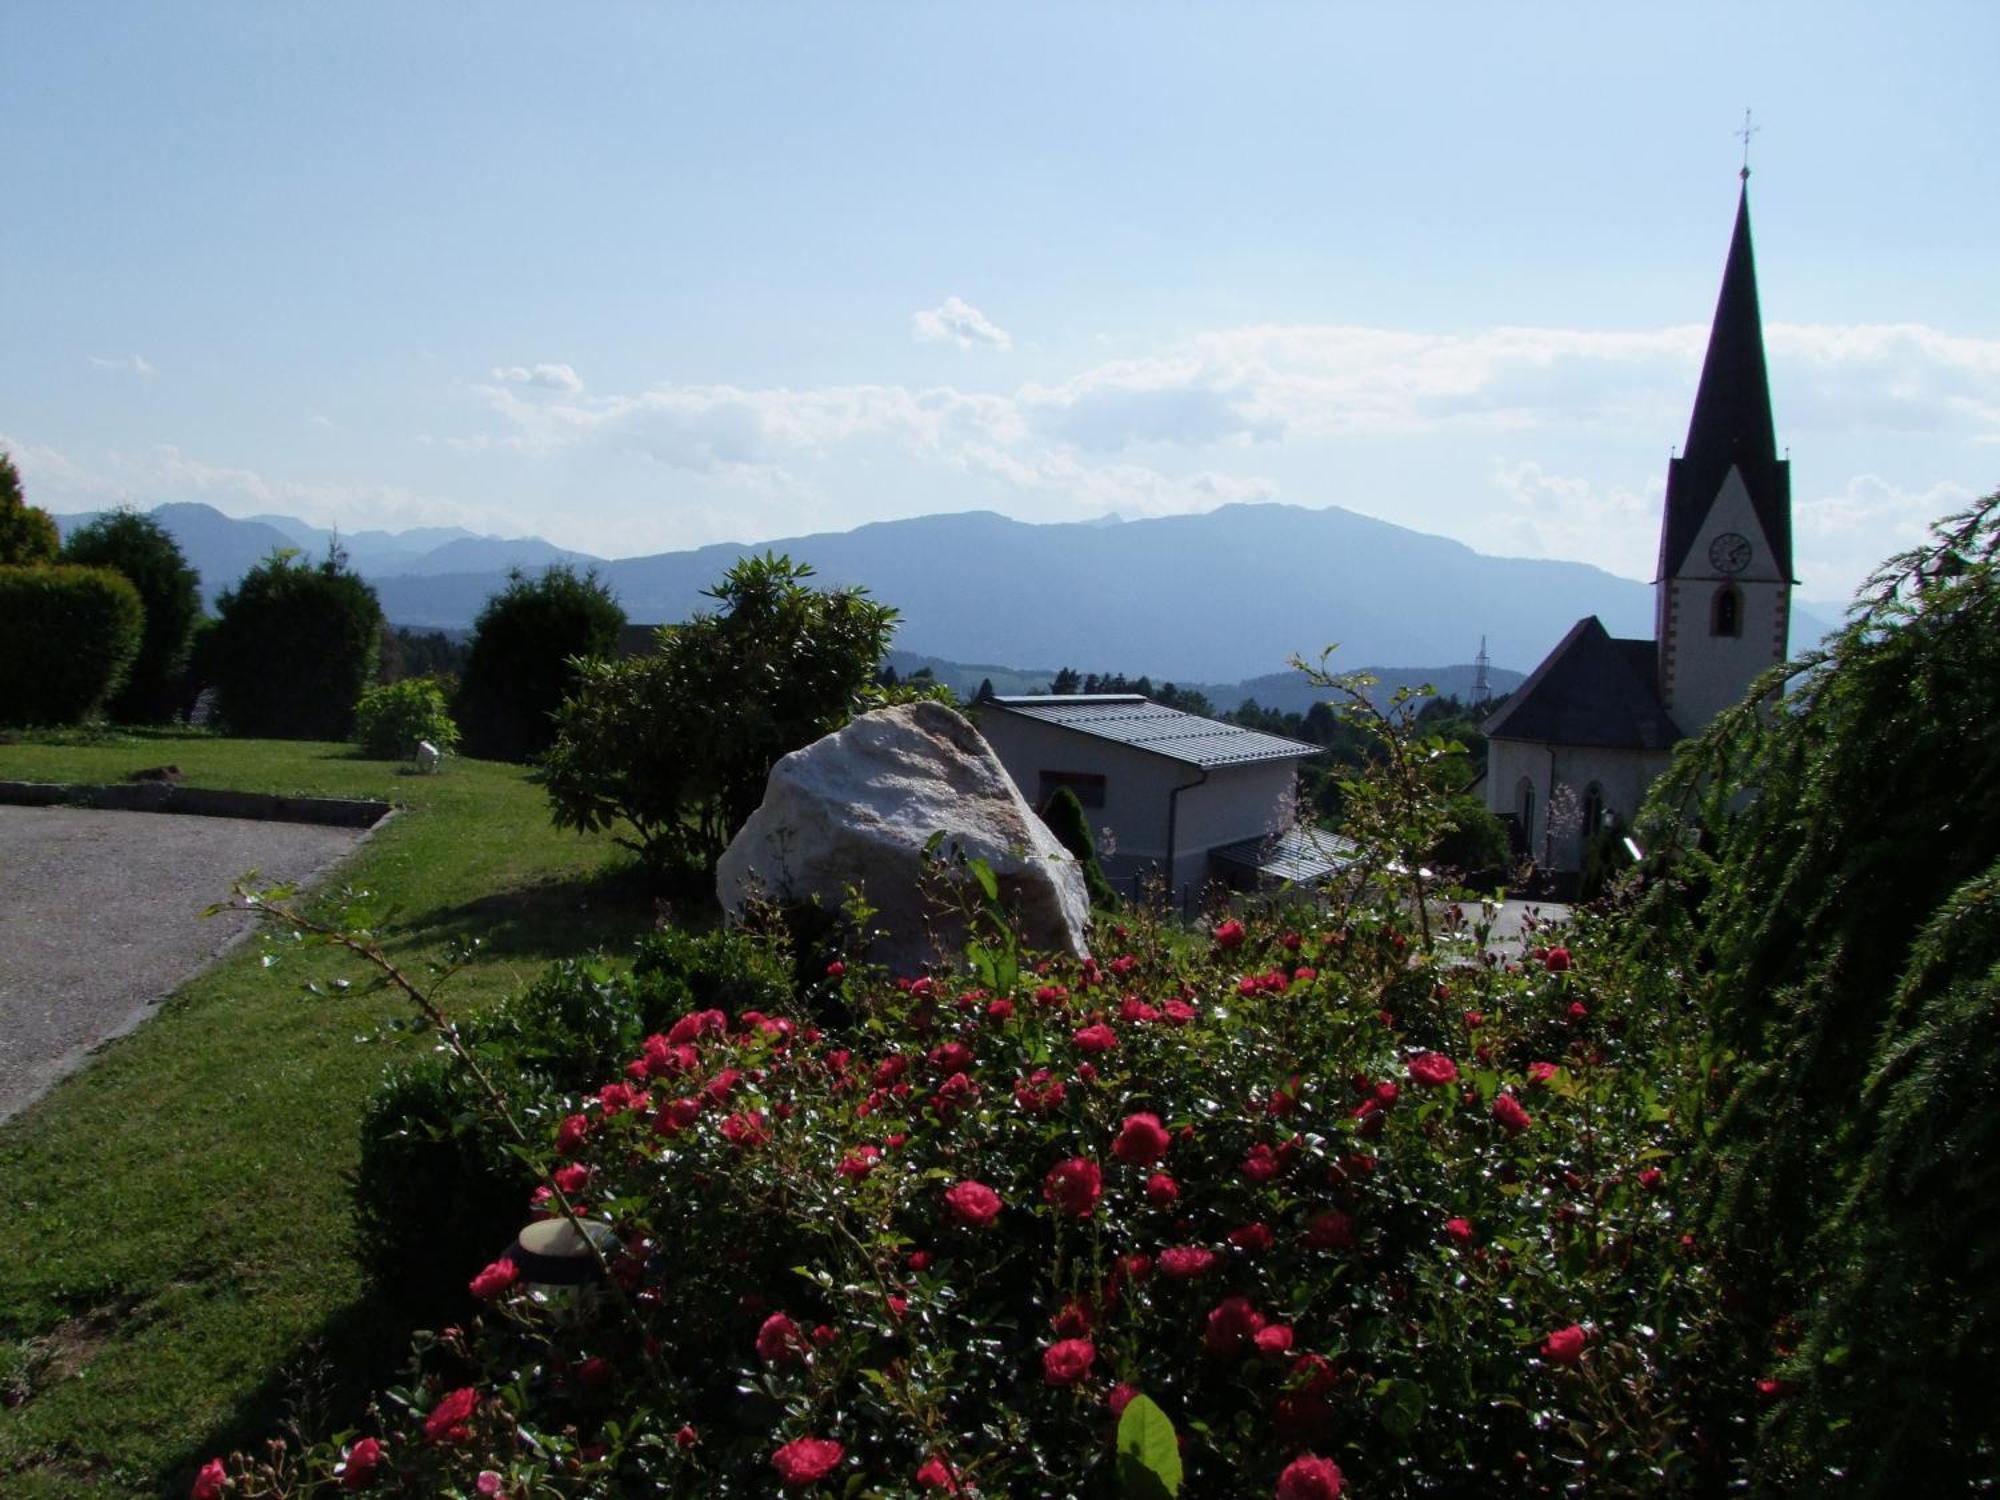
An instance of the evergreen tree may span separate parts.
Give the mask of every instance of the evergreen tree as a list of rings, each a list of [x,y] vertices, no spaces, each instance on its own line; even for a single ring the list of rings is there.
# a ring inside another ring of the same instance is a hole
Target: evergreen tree
[[[1094,840],[1083,804],[1071,788],[1064,786],[1056,789],[1046,800],[1039,814],[1059,842],[1076,858],[1083,874],[1091,906],[1101,909],[1115,909],[1118,904],[1117,894],[1104,875],[1096,856]]]
[[[613,654],[626,616],[594,570],[582,573],[559,563],[532,580],[517,569],[510,573],[506,588],[488,599],[477,619],[456,708],[466,754],[487,759],[526,761],[544,752],[555,739],[554,715],[579,682],[574,660],[607,658]]]
[[[219,597],[217,623],[202,644],[202,655],[215,674],[223,720],[233,734],[345,741],[351,734],[356,703],[374,673],[383,616],[374,589],[346,567],[346,556],[335,547],[319,565],[304,564],[292,550],[278,551]]]
[[[52,516],[46,511],[26,503],[18,471],[10,455],[0,449],[0,565],[28,565],[55,562],[59,549],[59,533]]]
[[[102,515],[75,532],[63,547],[63,561],[80,565],[109,568],[123,575],[136,588],[145,612],[141,645],[121,688],[106,705],[109,716],[122,723],[147,723],[167,720],[183,707],[184,677],[194,627],[201,614],[198,572],[189,566],[177,542],[156,520],[127,508]]]

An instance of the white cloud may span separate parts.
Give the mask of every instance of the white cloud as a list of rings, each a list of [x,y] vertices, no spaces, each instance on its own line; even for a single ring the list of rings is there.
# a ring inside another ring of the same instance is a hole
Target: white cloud
[[[321,414],[314,414],[308,418],[308,425],[318,429],[329,431],[337,430],[336,424],[332,420]]]
[[[982,347],[1005,351],[1012,347],[1012,336],[989,320],[981,311],[953,295],[938,307],[914,312],[911,322],[913,338],[921,342],[953,342],[962,348]]]
[[[1843,595],[1851,581],[1867,577],[1884,559],[1927,541],[1931,523],[1970,504],[1975,497],[1970,488],[1947,480],[1919,488],[1901,486],[1869,472],[1850,477],[1840,489],[1794,502],[1795,567],[1804,597],[1823,599]]]
[[[90,363],[101,369],[130,373],[142,379],[152,380],[158,373],[155,367],[137,353],[118,356],[106,356],[92,355],[88,356]]]
[[[582,394],[585,384],[570,365],[559,363],[544,363],[531,366],[506,366],[493,368],[490,378],[504,383],[554,391],[562,395],[572,397]]]
[[[1658,483],[1601,486],[1585,478],[1548,472],[1537,462],[1495,463],[1490,478],[1505,500],[1487,519],[1489,533],[1474,540],[1478,550],[1499,554],[1587,561],[1621,576],[1650,580],[1654,575],[1662,499]]]

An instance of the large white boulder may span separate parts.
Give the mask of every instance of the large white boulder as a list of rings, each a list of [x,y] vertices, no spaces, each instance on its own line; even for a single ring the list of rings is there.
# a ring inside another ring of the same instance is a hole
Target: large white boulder
[[[877,912],[869,958],[910,974],[928,961],[953,959],[966,934],[953,903],[941,903],[923,890],[923,849],[941,831],[940,861],[955,852],[984,861],[997,878],[1003,901],[1018,919],[1026,943],[1035,948],[1083,955],[1089,907],[1081,870],[1023,799],[990,747],[968,721],[940,703],[916,702],[871,712],[778,762],[770,773],[763,802],[740,830],[717,865],[717,892],[724,910],[736,915],[754,897],[815,901],[836,912],[853,886]]]

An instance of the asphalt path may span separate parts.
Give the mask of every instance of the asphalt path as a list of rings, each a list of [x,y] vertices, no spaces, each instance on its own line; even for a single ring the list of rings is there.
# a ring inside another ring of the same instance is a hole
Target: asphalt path
[[[265,883],[310,883],[355,848],[367,831],[300,823],[150,813],[0,805],[0,1121],[20,1111],[109,1040],[137,1026],[172,992],[248,933],[252,918],[228,912],[204,921],[200,912],[227,897],[233,881],[254,869]]]

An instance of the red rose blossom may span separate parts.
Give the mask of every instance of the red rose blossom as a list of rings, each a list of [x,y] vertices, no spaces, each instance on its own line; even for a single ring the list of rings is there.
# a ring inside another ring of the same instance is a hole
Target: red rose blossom
[[[952,1494],[957,1494],[961,1491],[956,1473],[941,1457],[933,1456],[916,1471],[915,1482],[924,1489],[944,1490]]]
[[[1014,1087],[1014,1095],[1018,1104],[1030,1113],[1041,1114],[1050,1113],[1061,1105],[1066,1095],[1066,1085],[1059,1079],[1053,1079],[1048,1069],[1038,1069],[1025,1080],[1018,1080]]]
[[[1582,1357],[1588,1340],[1588,1334],[1581,1326],[1574,1324],[1550,1333],[1541,1347],[1542,1357],[1551,1364],[1569,1366],[1578,1363]]]
[[[1504,1092],[1496,1095],[1492,1108],[1493,1119],[1509,1134],[1518,1134],[1530,1128],[1533,1122],[1529,1114],[1511,1094]]]
[[[384,1447],[378,1439],[369,1436],[358,1441],[348,1451],[341,1466],[341,1482],[344,1489],[354,1491],[373,1486],[385,1457]]]
[[[1341,1210],[1329,1210],[1309,1220],[1306,1226],[1305,1241],[1310,1248],[1321,1250],[1345,1249],[1354,1242],[1354,1221],[1351,1216]]]
[[[1084,1338],[1073,1338],[1060,1341],[1044,1350],[1042,1359],[1044,1379],[1051,1386],[1064,1387],[1076,1384],[1087,1376],[1094,1361],[1096,1353],[1093,1342]]]
[[[945,1192],[944,1197],[948,1210],[957,1221],[971,1228],[983,1228],[991,1224],[1001,1210],[1002,1200],[990,1186],[972,1180],[958,1182]]]
[[[1073,1039],[1082,1050],[1093,1055],[1099,1055],[1115,1048],[1118,1041],[1115,1031],[1107,1024],[1101,1021],[1075,1032]]]
[[[844,1154],[836,1169],[839,1175],[851,1181],[859,1181],[873,1171],[881,1158],[881,1149],[872,1145],[863,1145]]]
[[[1252,1182],[1261,1183],[1268,1182],[1278,1174],[1280,1163],[1271,1145],[1261,1143],[1252,1147],[1243,1160],[1241,1167],[1242,1174]]]
[[[1232,1296],[1219,1304],[1207,1315],[1203,1343],[1210,1354],[1220,1357],[1228,1357],[1242,1353],[1250,1344],[1257,1332],[1264,1327],[1265,1320],[1248,1299],[1241,1296]]]
[[[1101,1195],[1102,1173],[1097,1164],[1085,1158],[1075,1157],[1059,1163],[1046,1174],[1043,1186],[1043,1197],[1062,1212],[1078,1217],[1090,1217]]]
[[[1459,1073],[1453,1060],[1444,1054],[1433,1052],[1426,1052],[1410,1060],[1408,1067],[1409,1074],[1417,1082],[1434,1087],[1447,1085],[1458,1080]]]
[[[1446,1234],[1455,1241],[1468,1244],[1474,1237],[1474,1231],[1469,1221],[1462,1217],[1455,1217],[1446,1221],[1444,1228]]]
[[[1530,1083],[1536,1085],[1546,1085],[1554,1080],[1559,1070],[1556,1063],[1545,1061],[1534,1061],[1529,1064],[1527,1070],[1527,1078]]]
[[[1180,1193],[1179,1186],[1171,1176],[1165,1173],[1154,1173],[1147,1180],[1145,1191],[1148,1201],[1158,1208],[1170,1207],[1178,1200]]]
[[[1120,1417],[1133,1398],[1140,1394],[1138,1387],[1128,1382],[1123,1382],[1113,1387],[1107,1395],[1107,1404],[1114,1417]]]
[[[1243,923],[1234,919],[1228,919],[1213,929],[1213,938],[1216,945],[1224,949],[1233,949],[1242,945],[1247,935]]]
[[[1271,1357],[1276,1357],[1289,1352],[1294,1344],[1294,1330],[1287,1324],[1272,1324],[1259,1329],[1254,1336],[1254,1344],[1259,1353]]]
[[[1231,1245],[1250,1254],[1259,1254],[1270,1249],[1274,1241],[1274,1234],[1268,1225],[1261,1223],[1252,1223],[1231,1231],[1225,1236]]]
[[[1275,1492],[1275,1500],[1337,1500],[1342,1492],[1344,1481],[1341,1470],[1331,1461],[1307,1453],[1294,1460],[1280,1475]]]
[[[566,1154],[574,1150],[582,1143],[590,1128],[590,1120],[585,1116],[579,1113],[566,1116],[559,1126],[555,1146],[558,1154]]]
[[[452,1445],[467,1442],[471,1437],[470,1420],[478,1409],[479,1397],[476,1388],[458,1388],[440,1398],[424,1422],[426,1440],[439,1445]]]
[[[781,1367],[795,1364],[804,1358],[806,1351],[805,1342],[796,1323],[781,1310],[772,1314],[761,1325],[755,1339],[756,1352],[768,1364]]]
[[[1169,1150],[1172,1138],[1156,1114],[1148,1113],[1135,1113],[1125,1118],[1111,1148],[1112,1155],[1125,1164],[1139,1166],[1150,1165],[1160,1160]]]
[[[844,1447],[835,1440],[802,1437],[784,1445],[774,1452],[770,1461],[785,1488],[801,1489],[813,1485],[830,1473],[844,1458]]]
[[[1158,1252],[1157,1265],[1162,1274],[1172,1279],[1190,1279],[1204,1274],[1214,1266],[1217,1258],[1214,1252],[1204,1247],[1171,1247]]]
[[[1557,946],[1547,950],[1543,959],[1545,967],[1549,972],[1564,972],[1571,968],[1571,955],[1567,947]]]
[[[212,1458],[203,1465],[197,1474],[191,1489],[191,1500],[222,1500],[227,1482],[226,1470],[222,1458]]]
[[[721,1127],[721,1133],[733,1145],[740,1149],[749,1150],[767,1144],[772,1137],[763,1111],[752,1110],[735,1113],[726,1118]]]
[[[469,1283],[469,1288],[473,1296],[483,1301],[490,1301],[515,1283],[519,1277],[518,1268],[512,1260],[503,1257],[482,1269]]]

